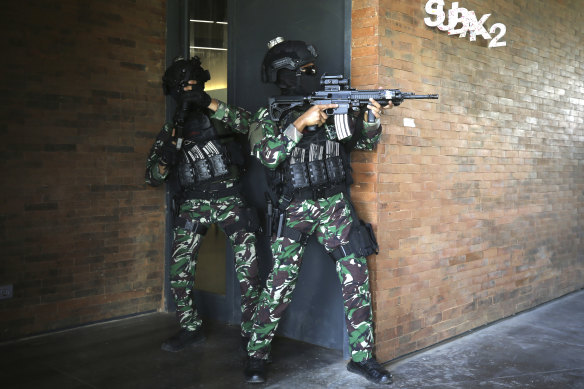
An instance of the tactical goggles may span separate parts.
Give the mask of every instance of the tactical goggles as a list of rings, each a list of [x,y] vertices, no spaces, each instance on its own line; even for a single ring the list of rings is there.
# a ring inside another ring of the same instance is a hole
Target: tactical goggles
[[[316,65],[312,64],[299,68],[300,72],[304,74],[305,75],[315,75],[317,71]]]

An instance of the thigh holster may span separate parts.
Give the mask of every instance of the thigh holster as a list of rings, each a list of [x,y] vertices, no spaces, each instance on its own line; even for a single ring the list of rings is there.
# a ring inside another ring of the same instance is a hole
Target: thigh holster
[[[373,254],[378,254],[379,248],[373,229],[370,223],[366,223],[361,220],[357,220],[352,224],[349,236],[349,242],[336,248],[330,254],[336,261],[351,254],[355,254],[358,257],[366,257]]]

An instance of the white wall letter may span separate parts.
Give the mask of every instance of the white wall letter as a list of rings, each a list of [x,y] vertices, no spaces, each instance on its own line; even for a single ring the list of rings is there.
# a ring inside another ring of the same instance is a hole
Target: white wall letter
[[[465,37],[467,32],[469,28],[469,24],[468,11],[466,8],[458,8],[458,2],[453,2],[452,7],[449,11],[448,16],[449,19],[448,30],[449,35],[460,35],[460,37]],[[462,26],[459,30],[454,28],[461,22]]]
[[[469,26],[470,34],[470,41],[475,41],[477,34],[481,35],[484,39],[488,40],[491,39],[491,36],[484,27],[483,25],[488,18],[492,14],[486,14],[482,16],[480,20],[477,20],[476,16],[474,11],[469,12],[470,28]]]
[[[428,15],[436,15],[436,20],[433,21],[430,17],[424,19],[425,24],[430,27],[435,27],[443,24],[445,18],[445,14],[443,10],[444,4],[444,0],[429,0],[426,4],[425,9]],[[436,5],[436,9],[433,8],[434,5]]]

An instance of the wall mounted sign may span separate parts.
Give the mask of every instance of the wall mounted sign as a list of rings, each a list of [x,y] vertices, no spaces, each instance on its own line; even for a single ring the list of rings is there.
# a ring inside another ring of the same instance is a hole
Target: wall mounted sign
[[[489,48],[506,46],[506,42],[500,40],[506,33],[506,26],[501,23],[493,24],[488,32],[484,26],[484,24],[491,14],[485,14],[478,20],[474,11],[470,11],[465,8],[459,8],[458,2],[453,2],[447,16],[444,11],[444,0],[428,0],[425,6],[425,10],[427,14],[435,16],[435,20],[431,17],[424,18],[425,24],[430,27],[436,27],[443,31],[448,31],[448,35],[458,35],[462,38],[469,34],[470,41],[475,41],[478,34],[487,40],[491,40],[488,46]],[[444,25],[445,19],[448,19],[448,23]]]

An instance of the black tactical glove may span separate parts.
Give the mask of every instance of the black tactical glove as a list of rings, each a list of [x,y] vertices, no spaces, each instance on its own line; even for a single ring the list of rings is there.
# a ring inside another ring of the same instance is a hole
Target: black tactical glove
[[[159,163],[164,166],[173,166],[177,164],[179,156],[179,150],[177,150],[176,145],[169,140],[163,144],[161,150]]]

